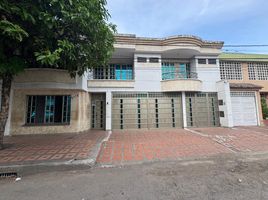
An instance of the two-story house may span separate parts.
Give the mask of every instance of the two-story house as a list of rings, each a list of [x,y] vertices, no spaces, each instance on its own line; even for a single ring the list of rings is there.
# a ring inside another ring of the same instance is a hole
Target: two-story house
[[[205,41],[195,36],[177,36],[165,38],[145,38],[127,34],[127,35],[116,35],[115,50],[109,64],[92,70],[82,77],[70,78],[67,71],[51,69],[28,69],[16,77],[12,85],[10,110],[8,123],[6,129],[6,135],[59,133],[78,132],[90,129],[98,129],[109,130],[120,129],[124,130],[131,129],[150,129],[221,126],[230,127],[237,125],[260,125],[262,120],[260,106],[259,90],[264,91],[260,84],[243,85],[232,82],[231,77],[236,77],[240,70],[237,64],[228,64],[234,61],[220,57],[223,42],[215,41]],[[242,117],[240,111],[249,110],[248,112],[243,112]],[[252,112],[256,118],[251,119]],[[242,103],[248,105],[241,108]]]
[[[220,71],[222,80],[226,80],[230,83],[231,91],[231,96],[233,116],[234,125],[256,125],[258,118],[257,116],[260,115],[260,119],[261,121],[262,110],[260,104],[260,96],[267,99],[266,100],[268,104],[268,55],[258,54],[252,54],[224,53],[220,55]]]
[[[104,68],[102,67],[95,69],[90,73],[88,83],[88,90],[91,95],[92,102],[91,115],[91,128],[119,129],[170,128],[220,126],[217,92],[218,92],[217,83],[220,79],[219,61],[218,57],[221,52],[223,42],[218,42],[204,41],[199,38],[191,36],[178,36],[166,38],[141,38],[134,35],[118,35],[116,38],[115,51],[109,65]]]

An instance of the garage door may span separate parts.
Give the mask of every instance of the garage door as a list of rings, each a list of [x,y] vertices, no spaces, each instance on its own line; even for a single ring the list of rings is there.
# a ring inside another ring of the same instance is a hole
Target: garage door
[[[187,126],[190,127],[210,127],[219,126],[219,115],[218,104],[217,93],[186,93],[186,106],[187,122]]]
[[[255,93],[253,92],[231,92],[232,111],[233,113],[234,126],[252,126],[257,125],[257,114],[255,97]]]
[[[113,129],[139,129],[162,128],[182,128],[182,116],[181,93],[113,93],[112,110],[112,125]]]

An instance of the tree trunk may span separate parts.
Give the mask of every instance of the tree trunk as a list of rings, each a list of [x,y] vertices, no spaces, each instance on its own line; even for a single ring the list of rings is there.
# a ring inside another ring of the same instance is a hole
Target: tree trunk
[[[8,117],[9,111],[10,93],[12,80],[13,76],[8,74],[3,76],[2,77],[2,93],[1,104],[0,121],[0,150],[3,149],[3,141],[5,128]]]

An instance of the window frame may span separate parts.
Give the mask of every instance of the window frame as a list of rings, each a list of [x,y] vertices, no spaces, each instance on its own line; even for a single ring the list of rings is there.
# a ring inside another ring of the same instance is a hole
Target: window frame
[[[198,64],[207,64],[207,59],[205,58],[198,58]],[[204,63],[200,61],[206,61]]]
[[[71,121],[72,98],[71,95],[26,95],[26,103],[25,122],[25,126],[46,126],[65,125],[70,125]],[[61,97],[62,99],[61,105],[60,105],[62,108],[60,118],[61,116],[61,122],[51,122],[51,118],[47,119],[46,113],[47,109],[47,98],[54,99],[54,101],[53,120],[55,121],[56,97]],[[43,97],[45,101],[44,105],[43,106],[44,115],[42,119],[43,123],[37,122],[36,121],[36,116],[33,118],[33,122],[31,118],[29,123],[28,119],[30,115],[30,118],[33,113],[32,108],[33,102],[31,101],[35,100],[35,104],[34,108],[35,116],[36,114],[37,104],[37,98],[39,97]],[[29,114],[29,100],[31,99],[30,111],[31,111]],[[66,107],[65,108],[64,103],[66,103]],[[66,113],[65,115],[63,114]]]

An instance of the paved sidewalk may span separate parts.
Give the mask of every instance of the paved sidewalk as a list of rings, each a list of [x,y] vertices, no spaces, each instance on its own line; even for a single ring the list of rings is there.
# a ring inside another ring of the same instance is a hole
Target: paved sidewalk
[[[63,161],[76,159],[75,160],[88,159],[92,150],[106,135],[106,131],[87,131],[82,133],[67,134],[47,135],[29,135],[19,136],[5,137],[4,140],[5,149],[0,151],[0,165],[28,164],[44,162]]]
[[[199,133],[207,135],[207,136],[216,141],[230,148],[236,152],[263,152],[268,151],[268,128],[267,126],[265,127],[246,127],[224,128],[220,127],[214,128],[197,128],[191,129],[196,131]]]
[[[209,138],[203,137],[185,130],[181,129],[171,129],[169,130],[148,130],[140,131],[142,130],[134,131],[113,131],[112,135],[108,141],[103,143],[98,157],[97,162],[101,164],[123,164],[133,162],[141,161],[164,160],[169,160],[188,157],[193,157],[214,155],[220,153],[230,153],[231,151],[223,146],[217,143]]]

